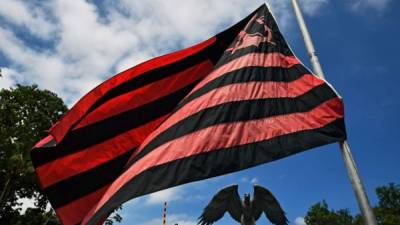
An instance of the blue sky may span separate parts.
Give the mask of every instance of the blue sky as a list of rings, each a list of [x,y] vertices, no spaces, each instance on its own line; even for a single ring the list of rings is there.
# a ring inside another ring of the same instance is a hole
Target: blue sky
[[[100,2],[92,1],[52,1],[44,2],[0,1],[0,65],[3,75],[0,79],[0,88],[12,87],[17,83],[33,83],[56,92],[70,106],[85,93],[110,76],[149,58],[188,46],[211,36],[236,22],[260,5],[264,1],[233,0],[229,1],[162,0],[140,1],[115,1],[108,0]],[[301,4],[327,79],[344,98],[349,141],[372,204],[376,203],[375,187],[392,182],[400,183],[400,156],[398,144],[400,120],[397,115],[400,110],[398,86],[400,82],[397,67],[400,62],[400,53],[399,0],[301,0]],[[161,225],[162,201],[168,200],[168,224],[194,225],[203,208],[217,190],[232,183],[240,183],[240,193],[252,192],[252,182],[264,185],[274,193],[281,203],[293,225],[304,224],[301,219],[312,204],[325,199],[332,208],[348,208],[353,213],[358,213],[358,208],[338,146],[333,144],[318,148],[274,162],[236,173],[182,186],[133,200],[125,204],[121,213],[125,219],[122,224]],[[302,38],[292,13],[289,0],[270,0],[271,7],[286,38],[295,53],[305,64],[309,65]],[[226,225],[236,224],[228,215],[216,224]],[[264,217],[259,223],[266,223]]]

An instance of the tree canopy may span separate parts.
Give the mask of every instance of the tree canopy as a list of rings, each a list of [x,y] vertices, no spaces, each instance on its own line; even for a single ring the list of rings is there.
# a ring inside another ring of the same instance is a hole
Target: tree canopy
[[[55,94],[46,90],[40,90],[36,85],[28,86],[23,86],[19,85],[14,88],[0,90],[0,183],[3,184],[0,188],[0,224],[28,224],[23,221],[28,219],[30,224],[58,224],[53,212],[45,212],[47,202],[38,185],[30,157],[29,153],[33,145],[42,138],[46,136],[46,130],[66,112],[67,108],[61,99]],[[17,200],[21,198],[34,199],[36,208],[27,209],[24,215],[20,215],[20,209],[21,205]]]
[[[23,225],[27,224],[34,225],[56,225],[60,224],[53,210],[47,210],[48,201],[46,197],[42,192],[39,186],[30,157],[30,151],[34,144],[47,135],[46,131],[68,110],[61,98],[51,91],[39,89],[36,85],[25,86],[18,85],[14,88],[0,90],[0,185],[0,224],[5,225]],[[105,224],[111,225],[115,222],[120,222],[123,218],[117,213],[122,207],[118,207],[114,212],[105,222]],[[34,202],[34,207],[28,208],[25,212],[21,212],[21,199],[28,199]]]
[[[44,195],[42,194],[38,185],[30,157],[30,150],[34,144],[42,138],[46,136],[46,130],[66,112],[67,108],[61,99],[55,94],[47,90],[40,90],[36,85],[28,86],[23,86],[19,85],[14,88],[0,90],[0,183],[4,184],[0,189],[0,224],[26,224],[23,219],[28,219],[30,224],[58,224],[53,212],[45,212],[47,201]],[[36,208],[27,209],[23,216],[19,213],[21,205],[17,200],[21,198],[26,198],[34,200]]]
[[[378,225],[400,225],[400,185],[390,183],[387,185],[376,188],[376,193],[378,197],[378,201],[377,205],[373,208],[375,215],[377,219]],[[362,218],[360,214],[355,215],[351,215],[348,209],[338,209],[340,210],[329,209],[326,201],[322,201],[322,202],[314,204],[308,211],[305,217],[305,221],[307,225],[327,225],[325,224],[334,225],[364,225]]]

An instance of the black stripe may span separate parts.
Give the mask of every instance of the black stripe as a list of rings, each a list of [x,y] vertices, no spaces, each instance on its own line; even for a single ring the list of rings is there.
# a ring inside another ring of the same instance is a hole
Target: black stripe
[[[156,148],[165,143],[172,140],[202,129],[219,124],[251,120],[287,114],[309,111],[326,101],[337,97],[336,95],[327,84],[321,84],[302,95],[295,98],[274,98],[250,100],[231,102],[204,109],[188,117],[181,120],[157,136],[146,145],[139,154],[128,162],[125,168],[128,167]]]
[[[115,87],[107,92],[92,105],[90,107],[71,127],[73,127],[80,123],[88,114],[108,101],[114,98],[124,94],[138,89],[147,85],[151,83],[157,82],[161,80],[174,75],[198,64],[208,59],[210,59],[210,55],[216,55],[216,47],[215,42],[200,51],[196,54],[190,55],[176,62],[168,64],[162,67],[156,68],[144,73],[137,76]]]
[[[315,147],[331,143],[345,140],[346,136],[345,131],[344,122],[341,118],[321,128],[297,132],[254,143],[216,150],[210,152],[192,156],[177,160],[168,163],[153,167],[139,174],[129,181],[119,190],[110,199],[92,218],[87,225],[92,225],[108,212],[119,206],[121,204],[133,198],[175,186],[195,181],[213,177],[241,170],[283,158],[303,151]]]
[[[225,54],[220,57],[220,59],[216,65],[215,65],[214,69],[216,69],[240,57],[253,53],[279,53],[286,56],[293,56],[293,54],[290,49],[289,47],[274,46],[270,44],[266,43],[261,43],[260,46],[251,46],[241,49],[237,50],[234,54],[232,54],[228,52],[224,53]]]
[[[297,64],[289,68],[275,67],[247,67],[232,71],[221,76],[207,83],[202,87],[190,95],[186,97],[182,102],[180,102],[178,107],[175,111],[194,99],[199,97],[205,94],[214,89],[218,88],[232,84],[256,81],[265,81],[286,82],[290,82],[298,79],[305,74],[311,74],[302,64]]]
[[[134,149],[119,156],[96,167],[56,183],[44,189],[44,191],[48,197],[50,201],[52,206],[56,209],[73,201],[77,199],[93,192],[109,184],[113,181],[120,175],[125,164],[131,155]]]
[[[194,55],[190,55],[183,59],[171,64],[166,65],[162,67],[151,70],[133,78],[132,79],[121,84],[114,88],[109,91],[99,99],[89,108],[88,113],[89,113],[104,103],[113,98],[140,88],[147,85],[161,80],[174,75],[185,70],[194,66],[208,59],[210,55],[214,55],[215,47],[213,43]]]
[[[38,148],[31,152],[32,161],[34,162],[35,168],[58,158],[84,149],[95,144],[102,142],[136,127],[138,127],[170,113],[176,106],[181,99],[191,90],[197,82],[190,84],[183,88],[175,92],[144,105],[122,113],[98,122],[69,132],[61,142],[56,147]]]

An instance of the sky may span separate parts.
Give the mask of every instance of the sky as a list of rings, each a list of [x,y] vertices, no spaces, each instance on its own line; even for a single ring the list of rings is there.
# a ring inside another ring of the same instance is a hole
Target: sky
[[[0,0],[0,66],[2,73],[0,88],[8,88],[20,84],[36,84],[41,88],[56,92],[70,108],[79,98],[106,79],[115,74],[153,57],[183,48],[204,40],[230,26],[250,13],[265,1],[233,0],[171,0],[71,1],[54,0],[50,1],[36,1]],[[374,188],[391,182],[400,183],[400,150],[398,146],[400,120],[398,116],[400,109],[399,76],[396,69],[400,61],[398,40],[400,40],[400,2],[393,0],[299,0],[327,79],[344,99],[349,142],[372,205],[378,203]],[[253,184],[260,184],[271,190],[278,199],[286,212],[291,225],[304,225],[304,217],[309,207],[319,201],[326,200],[332,209],[348,208],[351,213],[358,213],[359,209],[337,144],[331,144],[276,161],[239,172],[181,186],[138,198],[125,203],[120,213],[124,219],[121,225],[161,225],[163,201],[168,201],[167,225],[195,225],[197,218],[212,196],[224,186],[237,183],[241,195],[252,190]],[[285,37],[296,55],[309,67],[309,60],[289,0],[269,0],[269,4]],[[229,225],[237,223],[226,214],[216,225]],[[266,218],[261,218],[258,224],[268,224]]]

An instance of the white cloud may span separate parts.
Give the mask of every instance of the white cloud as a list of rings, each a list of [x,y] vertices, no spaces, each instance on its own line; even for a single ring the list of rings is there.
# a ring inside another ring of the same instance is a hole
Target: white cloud
[[[17,200],[17,203],[21,205],[17,208],[19,208],[19,212],[23,215],[28,208],[33,208],[35,207],[34,202],[35,204],[35,200],[34,199],[26,198],[21,198]]]
[[[36,208],[35,203],[35,199],[27,198],[19,198],[17,201],[18,206],[15,207],[15,209],[18,208],[18,211],[22,214],[24,214],[28,208]],[[48,203],[45,210],[48,211],[51,209],[51,205]]]
[[[246,183],[249,181],[248,177],[242,177],[240,180],[241,182]]]
[[[197,225],[197,224],[196,220],[183,214],[173,214],[167,217],[167,224],[172,225],[176,224],[183,225]]]
[[[56,27],[51,22],[46,14],[42,8],[38,7],[32,7],[26,0],[25,2],[17,0],[12,1],[2,1],[0,9],[0,17],[4,18],[7,22],[15,24],[27,30],[32,34],[45,39],[49,39],[50,35],[55,31]]]
[[[183,198],[184,192],[182,188],[180,187],[174,187],[176,188],[171,188],[157,192],[150,194],[145,201],[146,204],[151,205],[162,204],[165,202],[169,202],[179,200]]]
[[[17,73],[15,70],[8,68],[1,68],[1,74],[2,76],[0,78],[0,89],[4,88],[8,88],[14,85],[14,77],[16,77]]]
[[[255,178],[252,178],[250,182],[253,184],[257,184],[259,182],[257,178],[253,177]]]
[[[250,179],[247,177],[242,177],[240,180],[241,182],[246,183],[255,184],[259,183],[259,180],[255,177],[254,177],[251,179]]]
[[[362,9],[372,9],[377,11],[381,13],[385,10],[392,1],[393,0],[351,0],[350,6],[352,10],[357,11],[361,10]]]
[[[306,225],[305,221],[303,217],[297,217],[295,220],[295,224],[298,225]]]
[[[316,15],[321,8],[329,3],[329,0],[300,0],[299,3],[304,11],[304,13],[308,14],[308,15],[312,16]]]
[[[64,74],[68,71],[67,65],[60,58],[53,56],[49,53],[45,52],[39,52],[27,46],[11,32],[0,27],[0,41],[3,46],[8,46],[0,49],[12,62],[9,69],[12,70],[12,77],[16,82],[21,83],[33,82],[38,83],[42,86],[60,93],[65,86],[64,79],[65,79]]]
[[[80,0],[72,1],[55,0],[44,3],[31,3],[27,1],[5,1],[0,8],[0,17],[6,21],[8,25],[0,24],[0,54],[4,55],[10,63],[2,66],[7,68],[9,76],[1,80],[1,87],[5,87],[19,83],[36,83],[42,88],[50,89],[60,95],[69,106],[91,89],[115,73],[120,72],[150,58],[194,44],[211,36],[238,21],[265,1],[228,0],[222,1],[173,0],[167,1],[160,0],[140,1],[123,0],[117,3],[110,0],[102,2],[102,14],[97,6],[89,1]],[[293,21],[290,1],[270,0],[270,4],[282,30],[287,29]],[[313,13],[328,0],[303,0],[303,6],[306,13]],[[21,29],[37,37],[41,42],[48,43],[48,48],[37,48],[34,43],[27,41],[26,37],[21,35]]]

